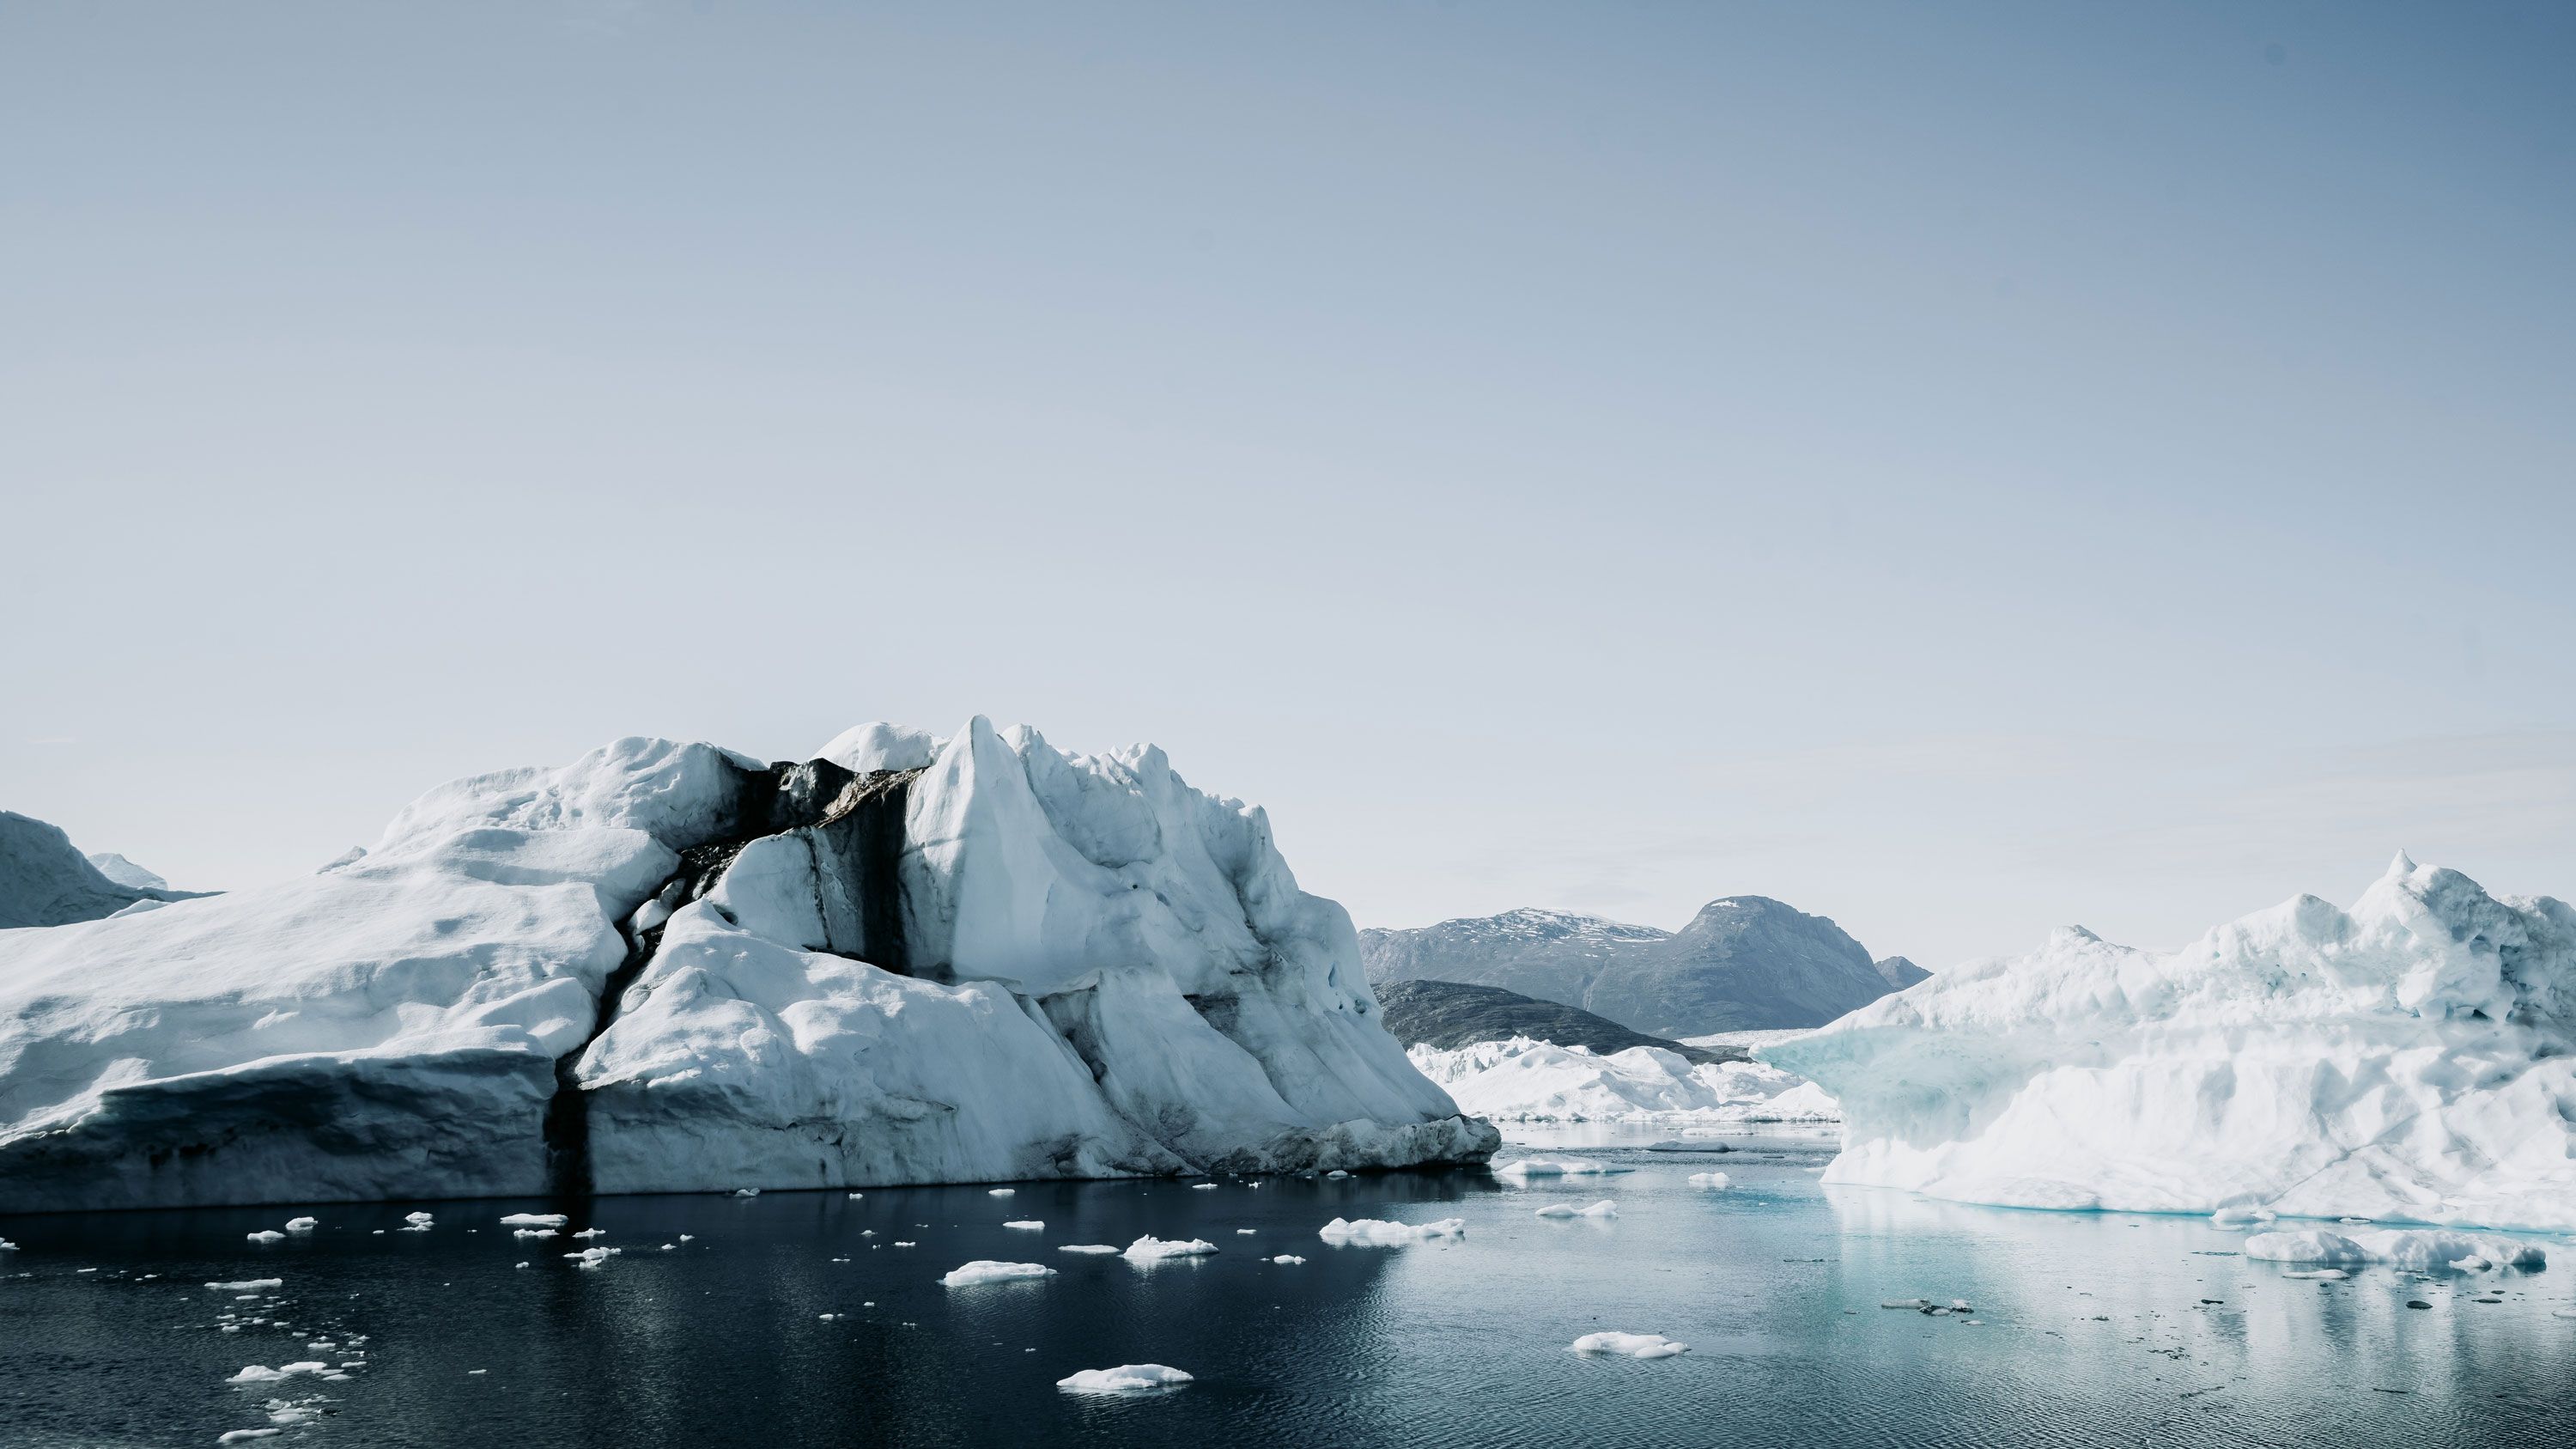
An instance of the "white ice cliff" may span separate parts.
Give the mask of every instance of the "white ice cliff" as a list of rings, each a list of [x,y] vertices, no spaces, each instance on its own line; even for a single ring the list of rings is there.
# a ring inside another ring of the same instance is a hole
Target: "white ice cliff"
[[[849,731],[802,765],[770,766],[705,744],[627,738],[561,768],[513,770],[443,785],[403,810],[379,842],[312,877],[83,924],[0,932],[0,1211],[436,1196],[842,1186],[1481,1160],[1498,1139],[1416,1070],[1379,1023],[1346,913],[1298,890],[1260,810],[1190,789],[1153,747],[1086,757],[975,719],[950,740],[880,725]]]
[[[2170,955],[2120,947],[2070,928],[2030,955],[1962,966],[1759,1054],[1836,1095],[1845,1115],[1845,1146],[1825,1180],[1913,1189],[1935,1197],[2014,1206],[2196,1212],[2259,1207],[2283,1215],[2546,1229],[2576,1229],[2576,910],[2552,898],[2496,899],[2457,871],[2419,867],[2402,856],[2348,913],[2308,896],[2230,924]]]

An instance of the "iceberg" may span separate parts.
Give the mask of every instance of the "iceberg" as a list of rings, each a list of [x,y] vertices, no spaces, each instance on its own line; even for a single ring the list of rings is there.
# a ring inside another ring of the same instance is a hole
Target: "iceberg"
[[[945,1286],[956,1287],[1002,1282],[1038,1279],[1056,1275],[1057,1270],[1037,1264],[974,1259],[943,1275],[939,1281]]]
[[[1844,1110],[1844,1145],[1824,1181],[1910,1189],[1935,1197],[2012,1206],[2226,1214],[2248,1224],[2267,1214],[2548,1230],[2576,1229],[2576,910],[2553,898],[2494,898],[2465,875],[2399,858],[2348,912],[2310,896],[2240,919],[2170,954],[2126,948],[2071,927],[2028,955],[1961,966],[1758,1054],[1833,1094]]]
[[[1562,1046],[1522,1036],[1447,1049],[1415,1045],[1408,1054],[1424,1075],[1443,1086],[1463,1110],[1493,1121],[1673,1121],[1718,1124],[1839,1121],[1838,1105],[1814,1084],[1775,1066],[1749,1061],[1693,1062],[1668,1049],[1638,1045],[1602,1055],[1585,1046]]]
[[[1318,1231],[1321,1239],[1336,1246],[1400,1247],[1442,1239],[1464,1237],[1466,1229],[1463,1218],[1451,1218],[1418,1225],[1378,1219],[1347,1220],[1337,1217]]]
[[[375,844],[312,876],[105,919],[0,933],[0,1212],[255,1203],[857,1186],[1401,1166],[1485,1159],[1500,1139],[1418,1071],[1381,1026],[1346,912],[1297,888],[1260,809],[1193,790],[1152,746],[1084,756],[976,718],[948,739],[877,724],[842,734],[807,761],[769,765],[712,745],[623,739],[559,768],[514,769],[442,785],[402,810]]]
[[[2324,1230],[2300,1230],[2258,1234],[2248,1238],[2242,1251],[2248,1259],[2305,1264],[2380,1264],[2421,1272],[2444,1270],[2479,1271],[2502,1267],[2535,1272],[2546,1267],[2546,1252],[2540,1244],[2524,1241],[2473,1237],[2448,1230],[2382,1230],[2348,1235]]]
[[[1688,1346],[1657,1334],[1637,1334],[1614,1331],[1604,1331],[1584,1335],[1573,1341],[1570,1351],[1588,1355],[1620,1355],[1644,1359],[1671,1357],[1690,1351]]]
[[[1057,1381],[1057,1387],[1070,1392],[1097,1394],[1139,1393],[1175,1387],[1193,1381],[1193,1375],[1169,1366],[1154,1364],[1141,1364],[1094,1370],[1084,1370]]]

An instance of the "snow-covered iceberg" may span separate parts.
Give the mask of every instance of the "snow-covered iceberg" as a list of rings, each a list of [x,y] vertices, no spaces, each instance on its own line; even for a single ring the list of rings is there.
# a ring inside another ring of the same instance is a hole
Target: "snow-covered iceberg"
[[[0,932],[0,1211],[436,1196],[837,1186],[1481,1161],[1498,1139],[1419,1073],[1380,1026],[1346,913],[1297,889],[1261,810],[1190,789],[1155,748],[1077,756],[976,718],[949,740],[880,725],[850,731],[804,762],[772,766],[708,745],[624,739],[564,767],[511,770],[443,785],[403,810],[375,845],[301,880],[76,925]]]
[[[2277,1214],[2543,1229],[2576,1229],[2576,910],[2553,898],[2496,899],[2463,875],[2400,858],[2348,913],[2308,896],[2225,926],[2172,954],[2123,948],[2070,928],[2030,955],[1961,966],[1760,1054],[1834,1094],[1845,1113],[1845,1146],[1825,1180],[1913,1189],[1936,1197],[2016,1206],[2194,1212],[2257,1207]]]
[[[1835,1101],[1798,1076],[1761,1062],[1731,1061],[1694,1064],[1673,1051],[1641,1045],[1601,1055],[1588,1048],[1515,1037],[1446,1050],[1416,1045],[1408,1053],[1421,1072],[1446,1088],[1464,1111],[1493,1120],[1560,1121],[1832,1122],[1839,1119]]]

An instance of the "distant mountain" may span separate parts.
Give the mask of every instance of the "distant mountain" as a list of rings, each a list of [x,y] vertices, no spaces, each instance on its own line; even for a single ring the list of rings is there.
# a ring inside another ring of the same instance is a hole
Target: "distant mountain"
[[[126,887],[159,890],[168,890],[168,882],[161,876],[136,864],[121,854],[112,852],[90,852],[86,858],[102,874],[115,884]]]
[[[1920,969],[1893,957],[1885,970],[1833,922],[1761,896],[1741,896],[1712,901],[1679,933],[1547,910],[1517,910],[1493,917],[1455,920],[1416,930],[1362,931],[1362,958],[1373,984],[1428,979],[1487,985],[1583,1008],[1640,1032],[1671,1038],[1729,1031],[1818,1026],[1890,992],[1896,979]]]
[[[1641,1033],[1579,1008],[1522,995],[1497,987],[1417,978],[1376,987],[1385,1027],[1403,1044],[1449,1049],[1524,1036],[1563,1047],[1582,1046],[1604,1055],[1636,1046],[1652,1046],[1673,1052],[1696,1064],[1745,1059],[1742,1052],[1704,1049]]]
[[[1874,964],[1874,968],[1888,984],[1891,990],[1900,991],[1929,978],[1931,973],[1904,956],[1898,955],[1879,959]]]
[[[163,901],[184,898],[185,893],[119,884],[104,874],[77,850],[61,828],[21,814],[0,810],[0,929],[59,925],[102,918],[143,900]]]

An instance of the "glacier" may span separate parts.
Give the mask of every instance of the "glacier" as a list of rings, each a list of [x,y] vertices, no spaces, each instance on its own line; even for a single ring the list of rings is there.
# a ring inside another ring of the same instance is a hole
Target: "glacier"
[[[301,879],[71,925],[0,931],[0,1212],[505,1195],[793,1188],[1480,1162],[1499,1138],[1416,1070],[1379,1022],[1346,912],[1297,888],[1260,809],[1193,790],[1155,747],[1077,755],[978,717],[948,738],[878,723],[847,731],[802,762],[770,764],[708,744],[625,738],[561,767],[508,770],[441,785],[402,810],[377,842]]]
[[[1606,1053],[1519,1036],[1446,1049],[1418,1045],[1408,1049],[1415,1066],[1449,1092],[1464,1111],[1495,1121],[1601,1121],[1727,1123],[1776,1122],[1830,1123],[1840,1120],[1837,1104],[1812,1084],[1775,1066],[1751,1061],[1692,1062],[1671,1050],[1640,1046]]]
[[[2125,948],[2069,927],[2029,954],[1960,966],[1800,1037],[1755,1048],[1758,1055],[1835,1095],[1844,1114],[1844,1145],[1824,1181],[1908,1189],[1939,1198],[2010,1206],[2338,1218],[2560,1231],[2576,1228],[2576,911],[2555,898],[2494,898],[2467,876],[2400,856],[2348,912],[2310,895],[2238,920],[2173,953]]]

